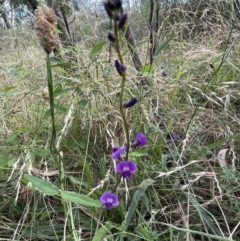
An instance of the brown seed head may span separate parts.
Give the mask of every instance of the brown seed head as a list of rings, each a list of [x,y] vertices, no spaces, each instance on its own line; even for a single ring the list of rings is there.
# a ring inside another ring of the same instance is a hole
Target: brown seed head
[[[53,10],[54,9],[49,8],[45,6],[46,7],[42,7],[35,10],[35,21],[34,25],[36,33],[39,39],[40,44],[43,48],[46,53],[50,54],[54,48],[55,48],[57,43],[54,31],[54,28],[56,25],[57,18]]]

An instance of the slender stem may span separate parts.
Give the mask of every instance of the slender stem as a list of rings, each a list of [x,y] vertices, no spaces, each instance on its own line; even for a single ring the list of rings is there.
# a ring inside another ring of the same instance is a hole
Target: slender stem
[[[55,122],[54,103],[54,98],[53,85],[53,81],[51,67],[50,58],[49,54],[46,55],[47,71],[48,82],[49,100],[50,108],[52,127],[52,134],[50,144],[50,151],[56,163],[58,163],[59,179],[61,190],[64,190],[64,177],[65,179],[64,171],[64,167],[62,157],[58,150],[56,146],[56,131]],[[68,219],[69,229],[71,225],[71,221],[68,216],[67,208],[66,204],[62,198],[61,200],[63,207],[65,213],[68,218]]]
[[[50,62],[49,54],[47,54],[46,57],[47,67],[48,77],[48,81],[49,99],[50,109],[51,115],[52,129],[52,133],[50,145],[50,150],[53,155],[54,156],[56,136],[55,120],[54,107],[54,99],[52,75],[51,67]]]
[[[64,168],[63,167],[62,157],[56,147],[56,131],[55,122],[54,103],[54,98],[53,85],[53,81],[51,67],[50,58],[48,53],[46,56],[47,69],[48,77],[48,81],[49,99],[50,108],[52,127],[52,134],[50,144],[50,151],[53,156],[54,160],[58,163],[59,167],[59,174],[60,184],[63,191]]]
[[[121,89],[120,94],[120,105],[119,107],[123,122],[124,130],[125,130],[126,140],[126,160],[128,160],[129,149],[129,145],[130,141],[129,134],[128,123],[127,125],[126,117],[124,113],[123,104],[123,97],[125,84],[126,80],[126,76],[125,71],[122,75]],[[119,43],[119,39],[118,32],[119,34],[117,23],[114,19],[114,33],[116,37],[116,41],[115,44],[116,50],[120,63],[123,64],[123,61],[122,56],[120,50]]]

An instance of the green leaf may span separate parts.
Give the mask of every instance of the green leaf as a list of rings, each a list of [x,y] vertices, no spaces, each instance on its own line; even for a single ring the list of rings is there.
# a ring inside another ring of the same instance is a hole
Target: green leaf
[[[72,90],[72,88],[65,88],[67,89],[57,90],[59,91],[54,91],[54,96],[56,97],[66,93]]]
[[[31,176],[33,175],[25,174],[24,176],[28,181],[32,183],[32,185],[45,194],[50,196],[59,194],[59,190],[57,186],[46,181],[37,177]]]
[[[54,105],[55,109],[62,113],[66,114],[67,113],[67,109],[65,107],[58,105]]]
[[[145,77],[151,76],[153,73],[155,68],[154,64],[150,64],[143,66],[141,72],[142,72],[142,76]]]
[[[86,106],[88,102],[87,100],[83,99],[79,101],[79,107],[82,109],[84,109]]]
[[[2,155],[0,155],[0,167],[7,167],[8,165],[9,160],[7,159]],[[15,159],[14,158],[14,160],[15,160]]]
[[[69,180],[74,184],[81,186],[84,186],[86,187],[89,186],[80,179],[74,177],[70,175],[68,175]]]
[[[131,220],[132,220],[133,215],[136,210],[138,204],[141,198],[145,192],[148,186],[153,184],[155,181],[152,179],[145,179],[140,185],[140,186],[135,193],[132,199],[132,201],[128,210],[128,211],[127,215],[125,219],[122,223],[123,231],[126,231],[129,225]]]
[[[17,160],[13,158],[9,160],[8,161],[8,167],[12,167],[16,161]]]
[[[54,28],[54,32],[58,34],[62,34],[62,31],[55,27]],[[58,21],[59,21],[59,20],[58,19]],[[63,22],[63,24],[64,24],[64,23]]]
[[[56,78],[55,80],[56,82],[60,82],[64,83],[71,84],[73,83],[73,79],[72,78],[62,77],[60,78]]]
[[[3,91],[6,93],[7,92],[17,87],[15,86],[9,86],[5,87]]]
[[[45,157],[50,155],[50,151],[48,150],[34,149],[33,152],[34,154],[41,157]]]
[[[53,57],[50,57],[50,61],[53,62],[57,63],[61,63],[61,58],[55,56],[51,56]]]
[[[17,135],[15,133],[13,133],[11,134],[10,135],[7,139],[6,142],[9,143],[13,141],[17,138]]]
[[[53,92],[54,94],[55,97],[55,94],[62,90],[63,88],[61,83],[58,83],[55,88]]]
[[[68,73],[65,69],[57,66],[55,66],[59,68],[57,69],[64,74],[68,75]],[[52,65],[52,67],[53,67],[53,66]]]
[[[130,156],[135,157],[139,157],[146,156],[146,153],[132,152],[131,151]]]
[[[157,48],[153,56],[156,57],[167,45],[172,39],[174,37],[173,33],[164,43]]]
[[[92,48],[92,49],[89,55],[91,59],[92,58],[93,58],[99,55],[102,51],[103,46],[106,44],[106,41],[102,41],[104,42],[101,42]]]
[[[108,229],[107,231],[106,227],[102,226],[102,227],[98,229],[98,230],[95,234],[92,240],[93,241],[98,241],[103,240],[103,239],[106,235],[108,233]]]
[[[93,199],[85,195],[74,192],[66,191],[62,191],[61,194],[62,199],[66,201],[78,204],[83,206],[94,207],[101,207],[102,205],[100,201],[96,200]]]
[[[46,120],[51,116],[51,112],[49,108],[48,110],[46,110],[43,116],[43,119]]]

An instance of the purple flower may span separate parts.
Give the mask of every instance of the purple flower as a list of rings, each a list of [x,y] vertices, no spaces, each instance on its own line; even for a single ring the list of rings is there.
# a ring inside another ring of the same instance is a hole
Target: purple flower
[[[133,106],[137,103],[137,99],[135,97],[133,98],[129,101],[123,104],[124,109],[125,108],[128,108]]]
[[[115,62],[116,71],[117,70],[120,76],[124,75],[122,74],[126,71],[126,67],[123,63],[122,65],[117,59]]]
[[[166,77],[167,75],[166,71],[164,70],[162,70],[162,77]]]
[[[122,159],[121,156],[126,150],[126,146],[122,147],[124,148],[113,147],[112,149],[112,153],[111,158],[114,159],[120,159],[121,160]]]
[[[147,137],[141,132],[139,132],[136,136],[134,141],[131,145],[131,147],[143,146],[147,144]]]
[[[137,81],[135,84],[136,88],[140,88],[140,85]]]
[[[110,209],[119,205],[118,197],[114,194],[113,194],[110,192],[104,192],[102,196],[100,198],[100,202],[108,209]]]
[[[179,134],[172,134],[171,137],[173,141],[177,141],[181,140],[181,135]]]
[[[131,178],[133,173],[134,173],[138,171],[136,164],[130,160],[126,161],[121,161],[116,167],[116,172],[121,173],[123,178]]]

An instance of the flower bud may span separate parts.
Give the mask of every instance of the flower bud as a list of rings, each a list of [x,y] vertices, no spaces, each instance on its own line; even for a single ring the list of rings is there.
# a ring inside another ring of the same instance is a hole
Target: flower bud
[[[134,141],[131,145],[131,147],[134,147],[132,148],[139,146],[145,146],[147,143],[147,137],[141,132],[139,132],[136,136]]]
[[[108,40],[113,43],[117,40],[116,39],[115,35],[111,32],[109,32],[108,35]]]
[[[162,77],[166,77],[167,75],[166,71],[164,70],[162,70]]]
[[[121,0],[116,0],[114,1],[115,9],[118,10],[122,7],[122,3]]]
[[[133,98],[129,101],[123,104],[123,108],[128,108],[133,106],[137,103],[137,99],[135,97]]]
[[[108,7],[111,11],[114,11],[115,9],[115,5],[114,1],[110,0],[108,0],[106,3]]]
[[[109,6],[108,2],[104,2],[104,6],[105,10],[107,13],[110,19],[112,19],[113,15],[113,13],[110,7]]]
[[[116,71],[117,70],[120,76],[124,75],[122,74],[126,71],[126,67],[123,63],[122,65],[117,59],[115,62]]]
[[[127,13],[126,15],[125,13],[121,15],[118,22],[118,28],[120,29],[124,26],[127,21]]]

